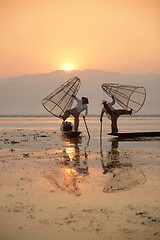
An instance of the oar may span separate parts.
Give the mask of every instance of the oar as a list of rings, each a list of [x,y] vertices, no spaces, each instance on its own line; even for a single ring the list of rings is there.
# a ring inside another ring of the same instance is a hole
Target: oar
[[[102,149],[102,122],[101,120],[100,131],[100,146]]]
[[[86,122],[84,115],[83,118],[86,128],[88,135],[88,136],[90,140],[90,135]]]

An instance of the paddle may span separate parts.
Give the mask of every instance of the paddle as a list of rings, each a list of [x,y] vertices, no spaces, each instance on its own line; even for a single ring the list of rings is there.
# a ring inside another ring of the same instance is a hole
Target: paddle
[[[102,149],[102,122],[101,120],[100,131],[100,146]]]
[[[86,122],[84,115],[83,118],[86,128],[88,135],[88,136],[90,140],[90,135]]]

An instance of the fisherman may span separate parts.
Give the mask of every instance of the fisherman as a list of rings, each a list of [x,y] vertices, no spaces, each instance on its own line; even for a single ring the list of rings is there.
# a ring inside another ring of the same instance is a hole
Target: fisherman
[[[72,109],[70,109],[64,112],[64,115],[60,117],[63,119],[64,122],[70,115],[70,114],[74,116],[74,131],[78,131],[79,121],[79,117],[80,113],[84,111],[85,109],[85,114],[83,115],[84,119],[87,115],[88,113],[88,108],[87,104],[89,104],[88,98],[84,97],[81,98],[82,100],[79,99],[74,95],[71,96],[77,101],[77,105]]]
[[[115,110],[113,107],[114,103],[115,105],[115,100],[113,95],[112,98],[113,101],[112,102],[108,102],[105,100],[102,101],[103,107],[101,113],[100,120],[102,123],[102,118],[104,113],[104,111],[110,120],[111,120],[111,124],[112,134],[117,133],[118,131],[117,123],[117,119],[118,119],[120,115],[132,114],[132,108],[130,111],[123,109],[119,109]]]

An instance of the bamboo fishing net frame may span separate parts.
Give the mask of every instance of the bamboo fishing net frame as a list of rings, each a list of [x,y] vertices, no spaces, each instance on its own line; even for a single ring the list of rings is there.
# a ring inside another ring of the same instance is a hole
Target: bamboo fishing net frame
[[[76,96],[78,91],[80,87],[81,82],[79,78],[77,77],[73,77],[60,86],[60,87],[55,90],[42,100],[42,104],[47,111],[56,117],[60,118],[61,115],[67,110],[71,108],[73,103],[74,99],[72,95]]]
[[[146,91],[144,87],[138,86],[127,85],[123,85],[112,83],[105,83],[101,86],[103,90],[109,97],[114,96],[116,103],[117,103],[123,108],[127,110],[131,110],[132,109],[134,113],[136,113],[141,109],[144,104],[146,97]]]

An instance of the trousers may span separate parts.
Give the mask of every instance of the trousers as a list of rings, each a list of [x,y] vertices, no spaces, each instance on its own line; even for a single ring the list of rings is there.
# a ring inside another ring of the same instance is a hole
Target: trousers
[[[64,115],[62,117],[64,121],[71,115],[74,116],[74,131],[77,131],[78,130],[79,122],[79,117],[80,113],[78,112],[77,112],[76,108],[72,108],[74,109],[70,109],[64,112]]]
[[[118,110],[113,110],[111,114],[111,125],[112,133],[114,133],[118,132],[117,121],[117,120],[121,114],[122,115],[130,114],[130,111],[122,109],[116,109]]]

